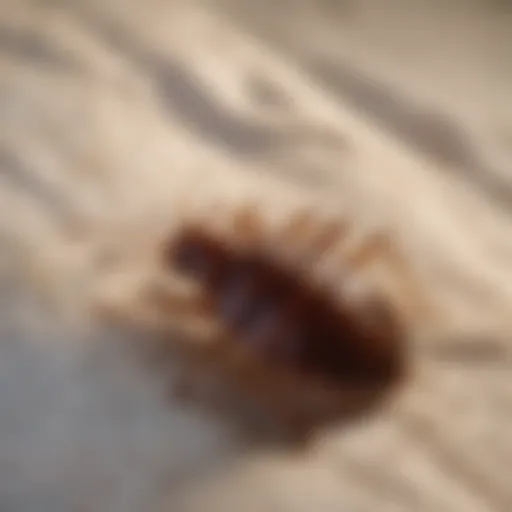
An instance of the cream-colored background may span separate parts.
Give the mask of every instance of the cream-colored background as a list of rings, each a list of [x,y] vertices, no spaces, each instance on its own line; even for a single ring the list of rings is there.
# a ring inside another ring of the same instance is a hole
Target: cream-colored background
[[[429,326],[434,332],[415,355],[413,375],[395,407],[373,420],[333,436],[319,450],[298,459],[266,454],[243,459],[204,483],[194,479],[179,499],[192,510],[218,510],[507,511],[512,507],[511,378],[509,333],[512,302],[512,213],[512,69],[511,10],[505,2],[370,0],[330,2],[168,1],[54,1],[2,0],[0,11],[0,203],[4,212],[0,225],[5,267],[29,285],[29,294],[54,299],[60,319],[64,313],[83,314],[85,293],[103,280],[98,264],[106,254],[136,260],[155,227],[174,222],[193,203],[200,204],[212,195],[224,202],[256,194],[269,212],[287,213],[285,196],[333,206],[351,217],[357,234],[376,227],[389,230],[417,273],[423,290],[444,315]],[[84,509],[104,510],[103,493],[115,510],[145,510],[160,502],[164,510],[176,510],[177,486],[165,471],[166,461],[153,461],[147,439],[167,439],[167,429],[120,430],[114,413],[105,413],[100,444],[91,433],[90,442],[97,449],[111,434],[137,450],[108,467],[108,449],[91,458],[117,476],[107,482],[59,468],[47,479],[56,488],[77,482],[92,490],[80,494]],[[168,427],[169,446],[190,446],[190,451],[207,453],[196,445],[217,429],[209,421],[184,419],[197,427]],[[145,394],[131,391],[127,408],[156,421],[163,414],[158,403],[144,410]],[[161,448],[180,468],[189,455]],[[27,472],[25,490],[35,488],[42,474]],[[33,448],[37,460],[50,469],[53,458]],[[72,468],[78,457],[61,449],[63,457]],[[124,474],[126,467],[140,464],[149,469]],[[33,452],[24,450],[23,459],[29,467]],[[136,482],[149,482],[138,494]]]

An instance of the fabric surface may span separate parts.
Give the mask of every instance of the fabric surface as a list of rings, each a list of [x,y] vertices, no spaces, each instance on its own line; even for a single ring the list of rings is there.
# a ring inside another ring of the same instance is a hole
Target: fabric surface
[[[437,511],[508,511],[512,506],[510,315],[512,305],[511,180],[512,89],[510,9],[505,2],[307,1],[85,1],[1,0],[0,13],[0,239],[2,250],[2,314],[0,383],[0,472],[0,508],[5,511],[132,510]],[[295,200],[333,209],[349,219],[356,238],[379,228],[390,233],[436,313],[434,317],[410,316],[413,369],[397,403],[374,418],[331,435],[318,449],[299,457],[263,452],[224,461],[225,455],[237,453],[226,426],[163,402],[156,385],[130,366],[128,355],[86,356],[81,352],[118,336],[101,330],[89,316],[89,299],[109,266],[144,271],[151,265],[145,260],[153,235],[194,209],[210,204],[232,205],[255,197],[269,219],[287,216]],[[202,469],[216,469],[205,478]]]

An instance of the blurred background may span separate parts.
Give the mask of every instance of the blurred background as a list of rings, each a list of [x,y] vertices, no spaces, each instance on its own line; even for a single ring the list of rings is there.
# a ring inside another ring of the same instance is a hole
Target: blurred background
[[[1,511],[140,510],[210,510],[506,512],[512,509],[512,387],[509,340],[512,287],[512,4],[504,0],[188,0],[0,0],[0,351],[0,507]],[[413,350],[413,371],[397,404],[369,422],[332,434],[317,451],[299,456],[262,452],[248,454],[233,441],[227,421],[167,405],[158,387],[121,348],[127,333],[111,333],[96,320],[90,304],[93,291],[104,282],[105,268],[145,268],[144,254],[156,229],[185,215],[189,204],[204,204],[212,197],[240,203],[253,194],[271,212],[288,213],[285,198],[302,197],[316,205],[331,204],[362,233],[375,225],[392,233],[406,260],[414,267],[423,290],[440,313],[436,318],[411,318],[412,333],[427,333]]]

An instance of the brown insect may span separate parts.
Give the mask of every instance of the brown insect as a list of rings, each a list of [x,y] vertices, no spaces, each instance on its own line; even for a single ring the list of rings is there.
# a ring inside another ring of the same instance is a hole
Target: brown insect
[[[196,230],[185,230],[174,242],[169,260],[173,266],[199,282],[204,289],[204,303],[210,313],[220,319],[229,335],[251,348],[255,356],[259,356],[269,364],[284,367],[334,386],[365,386],[383,383],[397,375],[400,370],[398,347],[401,341],[395,326],[389,325],[383,330],[362,319],[340,300],[336,301],[319,287],[308,281],[291,268],[258,252],[232,249],[207,233]]]
[[[138,268],[131,264],[124,270],[117,265],[112,280],[102,279],[96,303],[109,320],[116,319],[134,326],[158,330],[157,345],[145,344],[153,361],[156,352],[159,364],[171,363],[181,376],[172,388],[181,397],[187,397],[195,406],[209,408],[246,425],[245,416],[248,411],[251,425],[260,421],[278,426],[288,439],[310,440],[310,434],[368,409],[369,404],[380,403],[403,378],[407,359],[405,318],[416,315],[415,321],[431,315],[430,305],[426,305],[408,266],[388,237],[378,235],[366,237],[359,244],[350,244],[350,223],[337,217],[321,220],[307,208],[292,214],[277,231],[264,223],[264,216],[252,206],[229,208],[224,217],[215,211],[215,226],[205,217],[182,221],[172,232],[160,237],[156,246],[143,242],[129,249],[129,261],[140,262]],[[399,301],[391,300],[396,294],[385,294],[369,275],[374,263],[384,264],[398,289]]]
[[[315,234],[306,245],[310,253],[305,266],[278,257],[280,251],[265,249],[263,228],[258,225],[257,216],[246,209],[237,216],[233,234],[223,237],[198,224],[183,227],[168,243],[164,252],[164,264],[193,281],[198,285],[199,297],[191,306],[194,315],[213,318],[219,326],[218,334],[199,349],[199,374],[207,368],[228,379],[228,386],[258,402],[275,418],[296,434],[309,434],[315,427],[343,418],[380,398],[404,373],[405,332],[393,307],[368,288],[357,297],[344,290],[345,277],[338,283],[320,283],[310,272],[311,261],[341,240],[346,231],[345,223],[335,222],[311,227],[312,219],[306,214],[298,217],[278,236],[282,246],[291,246],[307,231]],[[375,238],[358,248],[352,255],[344,257],[343,262],[350,278],[377,256],[384,258],[386,245],[381,238]],[[193,373],[184,372],[189,383],[194,380]],[[170,302],[169,311],[177,305]],[[245,238],[244,244],[234,242]]]

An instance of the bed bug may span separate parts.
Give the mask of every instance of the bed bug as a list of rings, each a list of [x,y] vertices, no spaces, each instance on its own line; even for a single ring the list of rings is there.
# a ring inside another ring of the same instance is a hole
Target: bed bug
[[[301,436],[309,436],[315,428],[344,418],[384,396],[404,376],[406,332],[394,307],[361,280],[358,293],[350,293],[347,284],[376,257],[386,258],[387,240],[378,236],[370,239],[342,259],[344,271],[339,280],[315,278],[311,268],[319,257],[342,240],[348,228],[344,221],[316,222],[307,212],[296,215],[275,238],[269,240],[255,213],[248,208],[236,214],[233,230],[223,236],[199,223],[185,224],[166,241],[162,255],[164,267],[180,274],[197,285],[197,295],[190,303],[190,311],[196,318],[209,317],[217,323],[218,331],[198,350],[199,374],[207,369],[227,378],[229,387],[256,401],[285,427]],[[310,235],[300,249],[300,257],[294,261],[279,256],[280,248],[293,249],[306,232]],[[181,302],[179,298],[169,303],[171,309]],[[193,372],[189,371],[188,381],[194,381]]]
[[[284,431],[285,439],[304,440],[332,425],[373,409],[370,405],[381,404],[404,379],[408,370],[409,325],[432,314],[409,267],[390,237],[378,232],[352,243],[354,230],[350,221],[336,214],[324,216],[307,206],[283,212],[282,222],[276,225],[274,215],[257,207],[254,203],[215,209],[215,215],[180,216],[170,231],[166,227],[157,235],[141,236],[140,244],[127,241],[127,263],[116,264],[108,279],[105,274],[95,295],[95,309],[108,321],[118,321],[148,332],[142,347],[152,360],[151,371],[169,376],[173,396],[200,408],[205,407],[238,422],[243,408]],[[398,300],[379,286],[370,276],[374,263],[383,264],[398,291]],[[173,368],[166,372],[168,361]]]

